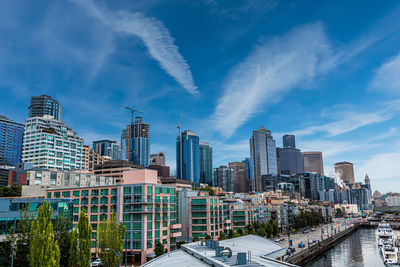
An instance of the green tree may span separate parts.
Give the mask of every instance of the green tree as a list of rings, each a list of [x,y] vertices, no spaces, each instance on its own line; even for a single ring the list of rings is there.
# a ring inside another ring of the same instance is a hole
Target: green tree
[[[158,257],[164,254],[165,253],[164,246],[161,242],[157,242],[155,246],[155,251],[156,257]]]
[[[72,225],[72,221],[71,217],[67,211],[62,211],[61,213],[60,211],[58,216],[54,221],[54,229],[55,239],[56,239],[59,246],[60,252],[60,266],[63,267],[69,267],[70,265],[68,264],[71,244],[71,239],[72,231],[71,233]]]
[[[205,187],[200,188],[201,191],[208,191],[210,196],[214,196],[215,195],[215,191],[214,190],[211,186],[208,185]]]
[[[207,234],[205,237],[206,241],[208,239],[212,239],[210,235]]]
[[[198,236],[194,236],[192,242],[198,242],[199,240]]]
[[[240,228],[237,230],[237,233],[241,236],[245,235],[244,234],[243,230]]]
[[[21,186],[12,184],[11,186],[0,187],[0,197],[12,197],[21,196],[22,187]]]
[[[98,237],[99,251],[100,257],[102,261],[105,266],[116,266],[118,262],[118,256],[112,251],[114,250],[122,255],[123,246],[124,242],[125,230],[125,226],[121,222],[117,224],[117,216],[113,213],[110,217],[108,221],[104,219],[100,224],[98,232]]]
[[[221,231],[219,236],[218,240],[223,240],[227,239],[227,237],[223,231]]]
[[[29,261],[31,267],[59,267],[60,255],[59,247],[58,245],[53,232],[53,225],[51,221],[53,211],[50,204],[46,201],[44,201],[43,205],[39,207],[37,216],[32,222],[29,236],[30,240],[29,249]]]
[[[186,241],[182,240],[180,241],[179,241],[176,243],[177,249],[180,249],[183,244],[186,244]]]
[[[92,245],[91,238],[92,229],[87,216],[83,209],[80,214],[78,223],[77,228],[73,232],[72,236],[72,240],[70,248],[70,265],[74,266],[85,267],[89,267],[90,265],[91,249]]]

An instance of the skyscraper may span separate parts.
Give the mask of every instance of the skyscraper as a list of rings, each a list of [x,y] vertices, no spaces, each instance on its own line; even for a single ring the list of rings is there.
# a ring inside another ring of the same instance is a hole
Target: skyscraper
[[[316,172],[320,174],[320,175],[324,175],[323,161],[322,152],[315,151],[313,152],[302,152],[303,160],[303,171],[306,172]]]
[[[343,161],[345,162],[339,162],[334,164],[335,172],[340,174],[341,179],[345,182],[352,184],[356,183],[355,182],[354,175],[353,164],[349,162]]]
[[[15,166],[21,162],[22,151],[23,137],[24,129],[24,125],[13,121],[5,117],[0,115],[0,165],[10,165]]]
[[[234,181],[234,192],[248,192],[248,181],[246,177],[246,166],[245,162],[230,162],[228,167],[233,169]]]
[[[296,148],[295,141],[295,136],[293,135],[284,135],[283,138],[283,147],[289,147]]]
[[[207,184],[211,186],[213,185],[213,165],[212,148],[208,143],[202,142],[201,142],[199,146],[200,152],[200,183]]]
[[[251,163],[251,159],[249,158],[244,158],[246,159],[241,162],[245,163],[245,169],[246,175],[246,179],[249,180],[251,179],[251,167],[250,169]]]
[[[56,120],[61,120],[61,111],[62,113],[61,107],[58,101],[47,95],[42,95],[40,96],[35,96],[31,97],[31,100],[30,105],[28,108],[28,118],[37,117],[43,117],[44,115],[48,115],[52,116]]]
[[[279,164],[280,174],[289,175],[300,173],[303,173],[303,162],[302,155],[299,149],[295,148],[295,135],[283,135],[283,148],[277,148],[277,152],[279,160]]]
[[[83,158],[84,154],[83,139],[77,136],[77,133],[75,132],[63,122],[55,119],[49,115],[45,115],[42,117],[34,117],[26,119],[23,141],[22,158],[22,162],[31,162],[35,167],[44,168],[55,168],[61,170],[83,169]]]
[[[105,156],[109,157],[113,160],[119,160],[121,155],[121,151],[120,147],[115,140],[111,141],[112,140],[99,140],[97,141],[93,141],[93,150],[98,154],[101,156]]]
[[[143,122],[143,117],[136,117],[134,123],[127,126],[123,131],[121,139],[121,156],[122,160],[127,160],[137,165],[140,165],[146,167],[149,165],[150,147],[150,136],[149,131],[150,125]]]
[[[180,179],[190,180],[191,181],[198,184],[200,181],[200,161],[199,142],[199,138],[197,134],[190,130],[186,130],[177,136],[176,149],[177,154],[176,158],[177,174],[177,178]]]
[[[251,169],[251,190],[257,192],[263,192],[262,175],[277,175],[276,143],[272,136],[270,131],[265,129],[264,127],[259,127],[258,129],[253,131],[253,136],[249,139],[250,145]]]
[[[234,173],[233,169],[226,166],[221,166],[219,167],[214,169],[214,185],[223,189],[223,191],[228,192],[233,192],[234,190]]]

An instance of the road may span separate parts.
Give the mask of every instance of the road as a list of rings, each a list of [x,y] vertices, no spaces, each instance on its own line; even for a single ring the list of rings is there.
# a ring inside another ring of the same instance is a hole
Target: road
[[[333,223],[321,225],[322,226],[314,227],[316,231],[309,231],[306,235],[301,232],[295,233],[290,235],[289,239],[292,240],[293,248],[294,246],[297,252],[303,250],[297,246],[301,241],[306,247],[302,249],[308,248],[308,240],[315,240],[317,243],[319,239],[320,240],[325,239],[330,236],[336,232],[341,231],[351,226],[355,221],[354,219],[346,219],[348,220],[340,219],[334,219]],[[285,238],[284,240],[276,243],[286,248],[290,247],[289,246],[289,241],[287,236],[281,236]],[[321,228],[324,229],[322,234]]]

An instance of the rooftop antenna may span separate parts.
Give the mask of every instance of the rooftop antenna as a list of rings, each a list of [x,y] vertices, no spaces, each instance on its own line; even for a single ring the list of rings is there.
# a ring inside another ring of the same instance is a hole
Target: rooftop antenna
[[[131,111],[131,126],[133,123],[133,117],[135,112],[138,113],[145,115],[144,114],[144,113],[135,109],[134,109],[130,107],[126,107],[124,108]]]

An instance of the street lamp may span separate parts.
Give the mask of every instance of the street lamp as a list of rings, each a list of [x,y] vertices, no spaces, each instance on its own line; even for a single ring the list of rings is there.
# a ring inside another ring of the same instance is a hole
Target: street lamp
[[[118,267],[120,267],[120,261],[121,253],[119,250],[118,253],[112,248],[105,248],[106,251],[112,250],[114,253],[118,258]]]

